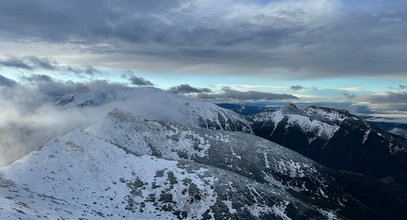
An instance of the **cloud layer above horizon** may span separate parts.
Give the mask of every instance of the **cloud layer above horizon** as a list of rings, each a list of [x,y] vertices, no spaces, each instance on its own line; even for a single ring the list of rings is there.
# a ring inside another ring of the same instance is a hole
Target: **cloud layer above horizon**
[[[299,79],[303,78],[350,77],[356,76],[369,77],[397,77],[406,79],[407,23],[407,2],[399,0],[391,1],[380,0],[368,3],[345,0],[227,0],[223,1],[207,0],[175,1],[147,0],[134,1],[128,0],[55,1],[47,0],[2,0],[0,5],[0,48],[5,55],[18,56],[37,55],[43,57],[48,54],[67,65],[83,64],[105,68],[138,69],[154,71],[183,71],[187,74],[202,72],[215,74],[256,75]],[[3,60],[2,65],[13,65],[22,68],[31,68],[24,63],[16,63],[17,60]],[[25,60],[38,65],[45,64],[38,60],[31,60]],[[35,54],[28,54],[34,51],[26,49],[36,49]],[[53,66],[42,66],[47,69]]]

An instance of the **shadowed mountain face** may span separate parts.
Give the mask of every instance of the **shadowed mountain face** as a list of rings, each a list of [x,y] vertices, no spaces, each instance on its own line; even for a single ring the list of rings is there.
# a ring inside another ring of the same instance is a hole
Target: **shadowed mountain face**
[[[10,165],[0,169],[1,181],[0,188],[1,202],[0,216],[12,219],[17,217],[32,219],[47,216],[59,216],[70,219],[84,218],[97,219],[102,216],[110,218],[199,219],[330,219],[367,219],[375,214],[375,210],[369,209],[344,190],[346,186],[343,180],[332,171],[290,150],[258,137],[243,133],[220,132],[204,129],[187,128],[180,125],[142,119],[131,114],[120,110],[113,110],[102,123],[89,128],[87,132],[76,130],[47,144],[43,147]]]
[[[401,184],[407,184],[407,140],[376,128],[358,117],[353,115],[346,111],[328,108],[312,106],[305,109],[298,109],[292,104],[274,112],[265,112],[254,116],[252,126],[255,134],[289,148],[325,165],[334,169],[360,173],[373,178],[386,182]]]

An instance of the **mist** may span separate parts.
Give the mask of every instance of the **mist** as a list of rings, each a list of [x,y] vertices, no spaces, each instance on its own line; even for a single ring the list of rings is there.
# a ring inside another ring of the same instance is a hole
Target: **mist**
[[[86,83],[58,82],[50,78],[36,76],[31,78],[24,79],[22,84],[18,83],[14,84],[0,85],[0,106],[2,106],[0,117],[0,167],[8,164],[18,159],[34,150],[54,138],[64,134],[76,128],[84,129],[95,123],[102,119],[109,110],[110,106],[105,106],[81,108],[68,108],[57,105],[58,100],[67,95],[86,92],[103,87],[127,87],[126,85],[114,84],[104,81],[91,81]]]

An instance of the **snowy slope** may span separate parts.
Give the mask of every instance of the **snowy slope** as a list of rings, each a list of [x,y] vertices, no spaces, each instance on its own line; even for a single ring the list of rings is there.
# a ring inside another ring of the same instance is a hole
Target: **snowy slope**
[[[212,103],[199,101],[164,91],[156,88],[148,87],[130,89],[126,88],[102,89],[86,93],[76,94],[65,97],[56,104],[66,107],[98,107],[107,109],[107,111],[117,107],[148,119],[179,123],[185,126],[196,128],[200,127],[214,129],[233,131],[240,131],[252,133],[249,123],[240,115],[231,111],[220,107]]]
[[[378,179],[388,182],[407,183],[407,140],[374,127],[362,119],[346,111],[323,107],[311,106],[304,109],[297,109],[295,105],[291,104],[273,112],[266,112],[258,114],[253,117],[252,127],[256,135],[260,136],[296,151],[331,168],[356,172]]]
[[[360,215],[368,211],[343,190],[341,185],[336,183],[331,171],[296,153],[263,139],[240,132],[229,132],[187,128],[180,125],[142,119],[127,112],[116,109],[110,113],[102,123],[89,128],[87,132],[76,130],[52,141],[41,148],[8,166],[0,169],[0,219],[59,219],[100,219],[104,216],[108,219],[280,219],[337,219]]]
[[[1,175],[0,190],[0,219],[39,219],[44,218],[55,219],[59,218],[70,219],[99,219],[104,216],[110,219],[175,219],[179,218],[192,219],[211,219],[215,217],[221,219],[233,216],[237,218],[274,218],[289,219],[286,214],[286,207],[290,206],[298,211],[296,215],[300,214],[304,216],[323,216],[323,211],[317,212],[302,202],[292,197],[284,190],[259,183],[236,174],[219,169],[185,161],[172,161],[145,155],[139,156],[129,153],[101,139],[78,130],[52,141],[37,151],[12,164],[0,170]]]
[[[121,110],[115,108],[103,122],[89,129],[91,133],[104,138],[110,142],[135,154],[149,154],[172,160],[186,160],[227,170],[258,182],[289,191],[293,196],[325,209],[336,209],[339,213],[346,204],[354,202],[351,197],[336,184],[334,174],[329,170],[308,159],[297,153],[276,144],[254,136],[238,132],[229,132],[201,129],[187,128],[177,124],[165,123],[143,119]]]
[[[143,119],[120,109],[116,109],[109,113],[106,119],[100,124],[89,128],[90,132],[120,147],[140,155],[147,154],[173,160],[185,160],[197,162],[229,170],[238,173],[243,176],[285,188],[309,193],[316,197],[325,198],[326,183],[330,182],[332,178],[327,170],[312,161],[305,158],[299,154],[276,144],[254,136],[242,133],[235,133],[202,129],[187,128],[180,125]]]
[[[307,134],[309,144],[316,139],[320,138],[328,140],[339,130],[340,124],[342,121],[349,117],[345,111],[335,110],[327,108],[323,108],[314,106],[311,106],[303,110],[298,109],[294,104],[290,104],[276,111],[272,112],[264,112],[254,116],[253,118],[254,122],[259,123],[264,125],[267,123],[273,123],[274,128],[271,132],[272,134],[280,122],[284,125],[287,130],[290,127],[300,127],[303,132]],[[358,118],[350,116],[354,119]]]

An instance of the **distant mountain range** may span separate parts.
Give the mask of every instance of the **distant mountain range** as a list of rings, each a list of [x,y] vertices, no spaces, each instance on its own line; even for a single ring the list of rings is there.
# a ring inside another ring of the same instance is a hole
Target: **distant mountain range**
[[[371,125],[359,117],[353,115],[346,111],[323,107],[311,106],[305,109],[298,109],[293,103],[277,111],[271,112],[264,112],[254,116],[252,128],[257,135],[287,147],[327,166],[339,170],[343,170],[360,173],[387,182],[392,182],[402,184],[407,184],[407,140],[401,137],[394,135]]]
[[[359,114],[355,114],[368,122],[374,126],[382,129],[394,134],[407,138],[407,120],[402,120],[395,118],[388,118],[378,117],[366,115],[364,110],[365,113],[360,115]],[[249,115],[249,116],[257,114],[264,112],[270,112],[278,110],[282,107],[287,103],[279,102],[273,105],[262,103],[258,104],[254,103],[218,103],[217,105],[243,115]],[[300,103],[300,108],[312,105],[305,103]],[[332,105],[332,103],[324,103],[318,104],[313,104],[313,105],[320,106],[325,106],[325,104],[329,104]],[[338,106],[337,110],[341,107]],[[339,105],[338,103],[334,106]],[[332,107],[330,108],[336,108]]]

